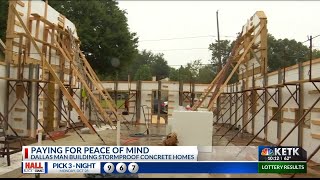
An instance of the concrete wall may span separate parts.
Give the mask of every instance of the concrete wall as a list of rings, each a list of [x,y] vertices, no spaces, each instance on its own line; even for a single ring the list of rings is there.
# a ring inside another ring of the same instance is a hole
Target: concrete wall
[[[172,116],[173,110],[178,108],[179,106],[179,82],[173,81],[162,81],[161,84],[161,90],[164,91],[168,90],[168,118],[169,120]],[[152,92],[156,90],[156,94],[158,90],[158,82],[156,81],[142,81],[141,84],[141,105],[145,105],[149,107],[152,107]],[[208,86],[208,84],[195,84],[195,88],[194,90],[196,95],[200,96],[205,90]],[[105,81],[103,82],[102,83],[104,88],[106,89],[110,92],[114,91],[115,87],[115,82],[113,81]],[[118,90],[119,92],[128,91],[128,82],[126,81],[118,81]],[[188,83],[184,83],[183,86],[183,91],[190,91],[190,84]],[[141,117],[140,122],[144,124],[145,120],[142,110],[140,107]],[[131,90],[136,90],[136,83],[138,82],[131,82]],[[202,107],[206,107],[208,105],[209,99],[208,97],[204,102],[203,101]],[[130,107],[129,112],[135,112],[131,109]],[[129,104],[129,106],[134,106],[134,104]],[[148,118],[148,114],[146,113],[147,118]],[[183,104],[188,104],[187,102]],[[131,119],[131,116],[128,118]]]
[[[26,23],[27,25],[27,16],[29,4],[30,2],[30,10],[31,14],[34,13],[39,14],[39,15],[44,17],[45,15],[45,9],[46,3],[43,1],[23,1],[25,5],[23,7],[17,4],[16,8],[18,12],[21,12],[25,15],[21,16],[21,17],[25,25]],[[49,5],[48,4],[47,15],[47,20],[52,23],[57,24],[59,23],[58,17],[60,16],[60,13],[58,12]],[[78,38],[75,26],[71,21],[66,18],[65,21],[65,27],[69,27],[72,31],[74,31],[73,37]],[[40,60],[40,57],[33,45],[31,45],[30,56],[30,57],[35,59]],[[52,64],[59,64],[59,58],[58,54],[56,52],[52,52],[52,58],[51,60]],[[44,27],[44,23],[41,22],[39,25],[39,40],[43,40]],[[36,34],[36,21],[32,21],[32,29],[31,33],[34,37]],[[14,29],[17,32],[25,32],[23,28],[15,24]],[[18,52],[18,47],[14,47],[12,51]],[[40,49],[42,48],[42,44],[38,42],[38,45]],[[51,42],[51,36],[48,36],[48,42]],[[25,42],[22,43],[25,44]]]
[[[6,86],[6,81],[1,79],[0,80],[0,102],[5,102],[6,100],[5,90]],[[0,77],[4,77],[5,75],[5,67],[4,65],[0,65]],[[3,115],[4,113],[4,103],[0,103],[0,111]]]
[[[294,125],[295,118],[295,112],[299,107],[293,98],[284,106],[282,111],[281,132],[279,136],[277,133],[278,121],[271,121],[267,127],[267,133],[265,134],[264,130],[257,136],[275,144],[284,138]],[[320,144],[320,124],[319,126],[320,118],[320,102],[315,107],[305,118],[311,118],[312,122],[306,123],[303,127],[303,141],[302,139],[303,148],[307,150],[308,154],[312,153],[316,147]],[[252,120],[247,126],[246,130],[250,133],[255,135],[265,124],[265,107],[268,110],[267,121],[273,116],[272,108],[278,105],[271,99],[267,105],[268,106],[263,107],[263,102],[259,99],[257,99],[257,105],[256,110],[258,111],[261,107],[261,111],[255,116],[254,123],[254,129],[252,129]],[[320,95],[310,81],[305,83],[303,83],[304,91],[303,90],[304,104],[303,109],[307,111]],[[295,81],[299,80],[298,73],[298,64],[290,67],[286,68],[285,77],[285,82]],[[297,127],[284,142],[282,145],[298,145],[298,130]],[[317,70],[320,68],[320,59],[313,60],[312,69],[312,78],[320,78],[320,71]],[[268,85],[274,85],[278,84],[278,72],[272,72],[267,75],[268,81]],[[290,94],[286,87],[282,88],[282,104],[289,98]],[[303,65],[303,79],[308,79],[309,64],[306,61]],[[256,77],[255,81],[256,87],[262,87],[263,77]],[[312,160],[320,163],[320,152],[317,153]],[[236,108],[240,106],[242,102],[238,100],[238,106],[232,105],[231,112],[234,112]],[[243,109],[242,107],[238,111],[237,116],[238,120],[243,114]],[[238,89],[241,89],[241,83],[229,85],[228,89],[230,91],[231,86],[238,86]],[[288,86],[292,94],[296,89],[294,85]],[[223,117],[224,121],[230,117],[230,112],[228,112]],[[226,107],[221,113],[222,115],[230,106],[228,100]],[[236,120],[234,114],[230,121],[232,125]],[[268,89],[271,95],[276,91],[273,89]],[[252,115],[250,110],[248,114],[248,120]],[[316,82],[315,84],[320,88],[320,83]],[[243,125],[241,119],[237,124]],[[252,81],[248,83],[251,88]],[[262,93],[262,91],[258,91],[258,95]],[[274,99],[278,99],[276,95]],[[227,90],[225,87],[225,93]],[[223,106],[224,104],[219,105]]]

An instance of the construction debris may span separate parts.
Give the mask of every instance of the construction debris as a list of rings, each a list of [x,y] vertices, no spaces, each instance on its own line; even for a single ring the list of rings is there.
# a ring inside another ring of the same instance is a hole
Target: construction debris
[[[179,142],[178,139],[177,134],[173,132],[167,135],[165,140],[163,141],[163,145],[166,146],[177,146]]]

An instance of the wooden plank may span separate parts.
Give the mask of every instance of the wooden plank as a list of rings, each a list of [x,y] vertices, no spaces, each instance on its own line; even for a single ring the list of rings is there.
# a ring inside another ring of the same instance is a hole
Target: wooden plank
[[[241,64],[244,59],[245,61],[245,55],[247,54],[255,40],[258,36],[264,27],[264,25],[262,25],[262,27],[260,29],[248,45],[245,50],[243,54],[236,65],[233,69],[231,73],[230,73],[228,77],[224,82],[224,83],[220,88],[217,94],[211,102],[208,107],[208,109],[212,109],[213,105],[213,102],[216,101],[217,97],[223,92],[224,88],[228,83],[229,81],[232,77],[235,72],[238,68],[240,64]]]
[[[60,17],[58,17],[58,22],[59,20],[62,24],[64,19]]]
[[[319,91],[317,90],[312,90],[308,91],[308,94],[319,94]]]
[[[21,23],[17,20],[16,21],[15,19],[14,24],[20,27],[22,27]]]
[[[95,73],[96,72],[91,73],[87,71],[88,68],[90,72],[92,70],[93,71],[91,67],[87,61],[84,57],[81,51],[80,50],[80,54],[84,63],[87,68],[87,69],[85,69],[86,73],[89,78],[93,83],[104,100],[106,100],[108,107],[112,109],[112,110],[116,115],[116,106],[114,102],[108,92],[105,92],[104,94],[103,89],[104,89],[103,86]],[[120,115],[120,118],[121,116],[123,120],[125,120],[124,116]]]
[[[0,39],[0,51],[1,49],[4,53],[6,48],[6,47],[3,41]]]
[[[60,17],[63,19],[67,18],[62,14],[59,14],[59,18]]]
[[[14,121],[22,122],[24,120],[21,118],[13,118]]]
[[[107,104],[112,110],[116,115],[116,106],[114,102],[111,97],[107,91],[104,91],[104,88],[101,82],[86,59],[83,53],[80,50],[80,54],[82,61],[83,61],[86,68],[85,70],[89,78],[93,83],[96,88],[97,86],[97,89],[100,94],[103,98],[105,101],[106,99]],[[125,119],[125,118],[121,113],[120,116],[124,121]],[[136,117],[138,118],[138,113]]]
[[[83,113],[81,109],[77,106],[76,102],[74,101],[72,97],[69,93],[67,89],[65,88],[63,84],[60,80],[51,66],[41,52],[41,51],[36,42],[32,36],[28,29],[24,24],[23,21],[20,16],[19,17],[17,11],[13,5],[11,5],[11,8],[14,13],[18,18],[23,27],[23,28],[30,39],[35,48],[40,55],[43,60],[45,65],[48,69],[56,81],[64,95],[76,111],[79,114],[80,118],[85,125],[89,128],[92,133],[97,133]]]
[[[111,126],[113,126],[114,125],[107,113],[105,112],[100,103],[97,99],[95,95],[93,93],[80,72],[78,72],[78,68],[74,65],[74,61],[72,60],[70,60],[70,55],[62,49],[59,43],[55,42],[56,44],[56,45],[62,54],[65,59],[71,63],[71,66],[73,70],[75,76],[80,80],[86,91],[89,94],[96,105],[96,106],[100,112],[101,115],[105,117],[104,118],[108,120]],[[112,106],[111,109],[116,115],[116,112]],[[108,104],[108,100],[106,99],[105,99],[107,104]]]
[[[30,17],[30,20],[34,20],[43,22],[44,23],[50,27],[51,28],[55,27],[55,25],[49,21],[44,17],[39,15],[40,14],[35,13],[31,13],[31,15],[34,17]]]
[[[63,28],[64,26],[64,24],[60,22],[58,22],[58,27],[59,27]]]
[[[311,120],[311,123],[315,125],[320,125],[320,120]]]
[[[22,129],[13,128],[15,132],[20,133],[24,133],[24,130]]]
[[[252,76],[253,72],[252,68],[251,70],[245,71],[244,73],[240,74],[239,75],[239,79],[241,79]],[[261,67],[259,66],[260,67],[256,67],[254,70],[254,75],[260,74],[261,72]]]
[[[20,0],[18,0],[17,3],[19,5],[22,7],[25,7],[25,3]]]
[[[18,112],[25,112],[27,110],[23,108],[15,108],[15,111]]]
[[[20,16],[24,16],[24,13],[18,11],[18,13]]]
[[[35,38],[39,39],[37,38],[39,38],[40,24],[40,20],[36,20],[36,27]]]
[[[29,1],[28,1],[27,16],[27,24],[26,24],[30,32],[32,32],[32,21],[30,20],[31,8],[31,3],[33,2]],[[27,46],[27,53],[30,53],[31,47],[31,40],[30,42],[29,38],[27,38],[25,43]],[[27,58],[29,58],[28,56]]]
[[[314,108],[310,111],[313,112],[320,112],[320,108]]]
[[[17,47],[21,46],[20,45],[18,42],[14,41],[13,41],[12,45]],[[26,45],[22,45],[22,48],[25,49],[26,47]]]
[[[315,139],[320,139],[320,134],[311,133],[311,137]]]
[[[282,122],[286,122],[295,123],[295,119],[287,118],[282,118]]]
[[[38,38],[33,37],[35,38],[33,39],[37,42],[39,42],[47,46],[49,46],[55,49],[57,48],[53,46],[52,47],[51,43],[49,43]],[[26,37],[27,37],[26,33],[20,32],[15,33],[19,36],[22,35]]]

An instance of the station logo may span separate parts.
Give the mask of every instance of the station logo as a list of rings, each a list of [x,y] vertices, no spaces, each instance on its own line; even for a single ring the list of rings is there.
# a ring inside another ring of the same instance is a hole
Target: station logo
[[[273,154],[273,150],[270,148],[264,148],[263,150],[262,148],[261,155],[262,156],[272,156]]]
[[[302,148],[297,146],[273,146],[275,147],[269,146],[259,146],[258,151],[259,161],[306,161],[307,157],[306,151]]]

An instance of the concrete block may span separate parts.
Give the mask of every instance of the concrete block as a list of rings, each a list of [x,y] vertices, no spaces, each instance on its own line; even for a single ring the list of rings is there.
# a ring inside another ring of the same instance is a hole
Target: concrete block
[[[84,128],[83,128],[80,130],[81,134],[90,134],[90,129],[86,127]]]
[[[173,119],[171,125],[171,131],[177,133],[178,138],[179,142],[178,146],[208,146],[205,148],[199,148],[199,152],[212,152],[212,137],[213,129],[212,122],[213,124],[212,112],[206,111],[173,111]]]

